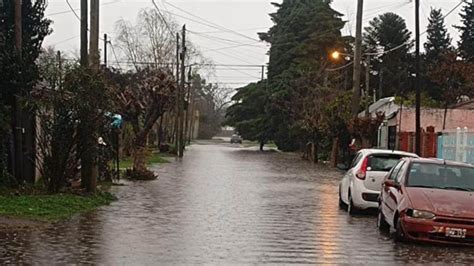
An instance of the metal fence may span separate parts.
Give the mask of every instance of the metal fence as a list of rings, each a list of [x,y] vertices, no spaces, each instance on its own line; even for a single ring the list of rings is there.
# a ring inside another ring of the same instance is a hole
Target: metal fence
[[[474,132],[469,132],[468,128],[458,128],[456,132],[443,132],[438,138],[437,158],[461,162],[467,163],[474,164]]]

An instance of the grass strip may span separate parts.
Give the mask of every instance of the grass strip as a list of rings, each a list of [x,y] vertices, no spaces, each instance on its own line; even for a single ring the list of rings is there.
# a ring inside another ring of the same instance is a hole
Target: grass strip
[[[52,222],[64,219],[69,218],[78,213],[84,213],[95,209],[101,206],[110,204],[115,198],[113,195],[107,192],[100,192],[90,196],[82,196],[70,194],[40,195],[10,196],[0,196],[0,216],[30,219],[42,221]]]

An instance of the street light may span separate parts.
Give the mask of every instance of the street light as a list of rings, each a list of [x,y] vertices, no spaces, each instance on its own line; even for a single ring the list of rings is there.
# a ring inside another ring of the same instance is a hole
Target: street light
[[[365,96],[367,100],[368,99],[370,84],[370,54],[363,54],[361,59],[365,61],[366,70],[366,87]],[[335,60],[339,60],[342,54],[348,62],[350,60],[355,57],[354,56],[350,54],[342,53],[336,50],[336,51],[332,52],[330,56]],[[366,105],[365,115],[367,116],[371,115],[369,113],[369,103],[366,99]],[[375,104],[376,98],[376,92],[374,88],[373,95],[373,101]],[[365,56],[365,60],[364,59]]]

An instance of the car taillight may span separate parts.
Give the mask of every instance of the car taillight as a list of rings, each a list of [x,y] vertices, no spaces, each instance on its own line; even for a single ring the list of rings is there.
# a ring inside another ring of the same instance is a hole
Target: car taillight
[[[366,176],[366,174],[368,166],[368,157],[366,157],[363,161],[361,167],[357,173],[356,172],[356,177],[362,180],[365,180]]]

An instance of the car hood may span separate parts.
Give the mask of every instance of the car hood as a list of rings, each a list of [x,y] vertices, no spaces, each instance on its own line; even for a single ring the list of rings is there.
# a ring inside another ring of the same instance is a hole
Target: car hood
[[[430,211],[437,215],[446,216],[453,216],[465,218],[474,218],[474,196],[474,192],[470,192],[440,189],[418,188],[407,188],[406,190],[414,209]]]

